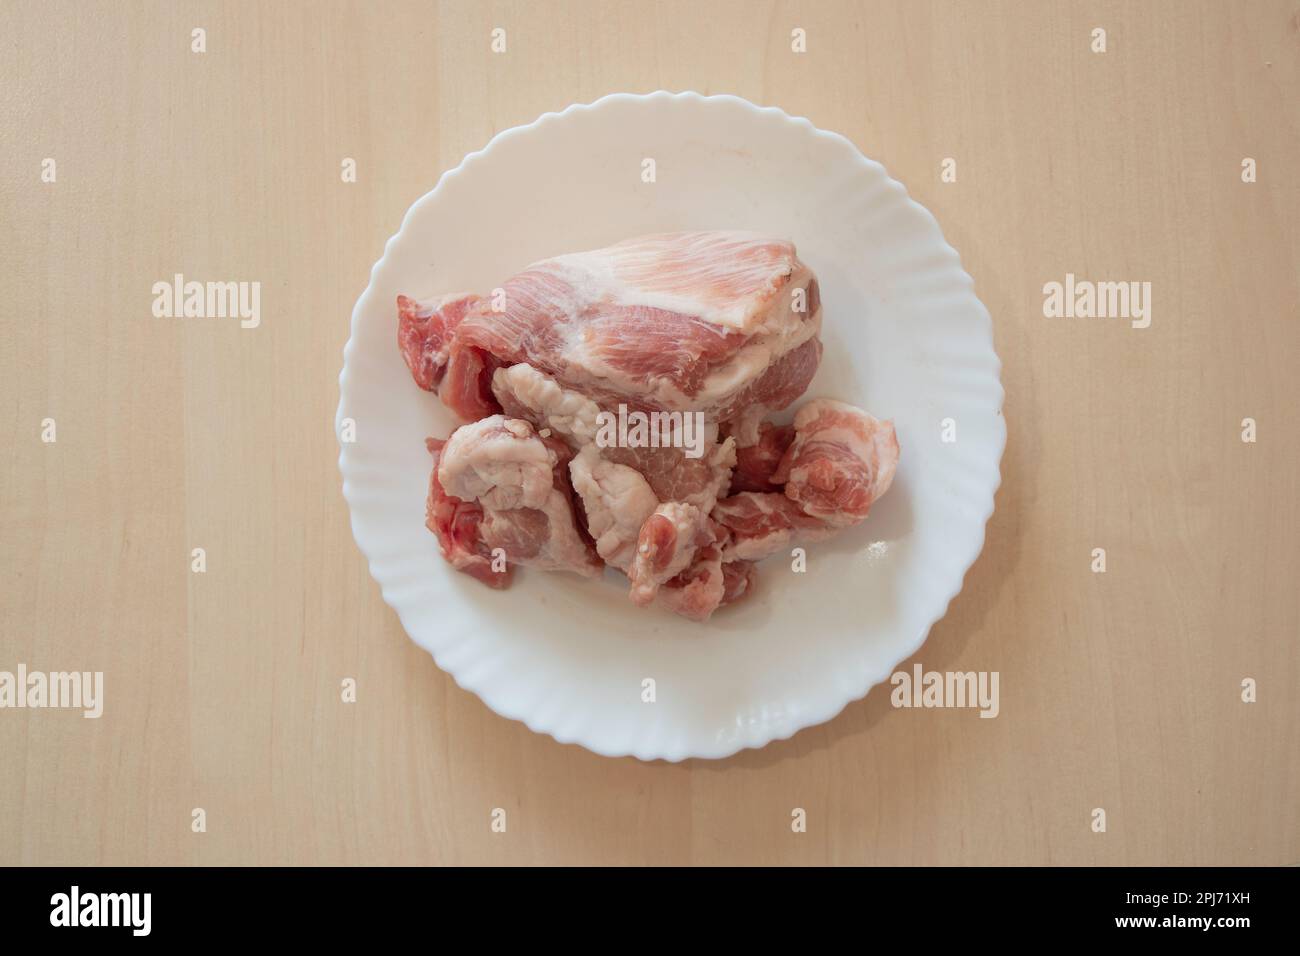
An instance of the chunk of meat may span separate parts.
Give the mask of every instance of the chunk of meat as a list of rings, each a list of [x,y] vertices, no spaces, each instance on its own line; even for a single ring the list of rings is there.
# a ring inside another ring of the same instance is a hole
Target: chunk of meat
[[[498,415],[458,428],[445,443],[439,465],[439,480],[448,493],[463,499],[478,501],[483,507],[492,509],[539,508],[552,490],[553,459],[550,452],[528,423]]]
[[[572,461],[570,470],[573,486],[580,499],[586,516],[588,529],[600,557],[610,566],[623,570],[630,568],[641,526],[659,505],[659,500],[645,478],[633,468],[612,462],[602,457],[599,448],[593,444],[582,448]]]
[[[737,330],[714,323],[696,314],[638,304],[609,308],[602,304],[585,311],[580,335],[582,367],[600,370],[604,379],[629,383],[640,393],[660,383],[667,383],[681,395],[698,396],[710,371],[735,356],[745,344],[746,336]]]
[[[804,513],[836,527],[845,527],[858,523],[866,517],[873,502],[886,492],[892,482],[899,458],[899,446],[892,422],[877,420],[862,410],[838,401],[818,399],[801,406],[795,418],[795,438],[783,457],[773,480],[784,484],[785,495],[797,504]]]
[[[661,502],[677,501],[692,504],[707,513],[729,485],[735,458],[734,442],[729,439],[718,445],[711,438],[704,441],[705,452],[700,458],[690,458],[682,448],[610,447],[600,449],[602,456],[612,462],[630,467],[642,474]]]
[[[866,518],[871,504],[890,487],[900,453],[892,422],[881,422],[853,406],[829,400],[815,400],[800,408],[795,417],[792,438],[767,480],[777,491],[743,491],[718,501],[711,516],[731,533],[724,550],[728,558],[756,561],[800,541],[817,541]],[[753,461],[761,457],[763,466],[770,464],[773,447],[741,458],[756,472],[762,471]],[[787,435],[777,436],[775,427],[764,430],[760,426],[760,439],[774,446],[791,438]]]
[[[442,398],[458,414],[469,418],[498,404],[483,369],[526,363],[609,408],[621,401],[644,407],[706,413],[714,422],[727,420],[744,406],[762,402],[774,408],[790,403],[806,386],[821,354],[816,342],[821,322],[820,298],[813,273],[798,259],[792,243],[741,232],[698,232],[655,235],[538,262],[502,284],[502,295],[476,302],[456,328]]]
[[[449,562],[495,587],[507,586],[514,563],[598,575],[606,564],[628,574],[631,602],[643,606],[654,601],[698,622],[754,590],[755,562],[798,541],[817,540],[862,520],[893,479],[899,455],[893,426],[837,401],[817,400],[800,409],[792,425],[767,423],[766,416],[790,405],[807,389],[821,361],[821,303],[817,281],[788,242],[737,231],[657,234],[538,262],[503,283],[490,300],[465,292],[425,302],[399,296],[398,344],[415,381],[467,422],[446,441],[428,440],[436,461],[430,481],[427,522]],[[611,441],[610,418],[631,412],[653,416],[648,442],[623,431]],[[663,416],[684,427],[661,448]]]
[[[724,549],[729,560],[758,561],[799,541],[813,541],[829,537],[835,529],[822,520],[805,514],[796,503],[781,492],[744,492],[719,500],[710,516],[731,533]]]
[[[597,404],[577,391],[561,387],[555,380],[525,363],[495,370],[492,385],[493,394],[508,416],[527,420],[540,429],[547,429],[563,438],[576,449],[595,441],[599,426],[598,417],[601,410]]]
[[[717,442],[718,427],[690,419],[692,438],[698,437],[699,457],[692,457],[685,447],[627,447],[606,443],[608,429],[602,428],[602,415],[614,416],[577,391],[560,386],[554,379],[524,362],[495,372],[492,391],[507,413],[527,420],[540,430],[560,437],[580,451],[570,471],[601,558],[633,577],[633,600],[648,604],[659,584],[689,565],[694,549],[695,534],[684,534],[663,547],[673,551],[670,573],[641,558],[638,570],[632,571],[636,541],[656,546],[670,527],[699,526],[728,484],[734,460],[734,441]],[[680,422],[684,413],[654,413],[673,416]],[[650,520],[657,508],[661,521]],[[655,550],[657,556],[667,555],[667,550]]]
[[[397,297],[399,319],[398,328],[398,344],[403,357],[417,385],[427,391],[435,391],[443,379],[448,361],[453,335],[469,309],[480,300],[478,295],[455,293],[427,302],[421,302],[403,295]]]
[[[734,442],[729,439],[721,445],[713,444],[714,428],[705,444],[708,451],[699,458],[690,458],[680,448],[602,448],[601,455],[608,461],[631,468],[644,477],[659,503],[655,513],[646,518],[637,532],[637,551],[629,575],[633,580],[630,596],[634,603],[643,606],[651,602],[659,584],[690,565],[700,544],[712,539],[704,531],[707,517],[728,485],[735,459]]]
[[[483,509],[477,502],[463,500],[448,494],[438,479],[438,464],[446,441],[428,437],[425,444],[434,460],[430,478],[426,509],[426,526],[436,535],[442,555],[456,570],[469,574],[494,588],[503,589],[511,584],[512,570],[508,563],[497,562],[495,568],[490,547],[483,540],[481,532]]]
[[[724,591],[721,605],[734,603],[752,592],[756,582],[756,568],[752,562],[743,560],[732,560],[722,564]]]
[[[728,413],[721,420],[727,425],[727,430],[742,446],[751,444],[757,440],[757,427],[762,418],[771,412],[786,408],[803,394],[812,380],[820,363],[823,347],[819,339],[813,338],[790,350],[774,362],[736,397]]]
[[[452,355],[445,377],[438,389],[438,395],[443,404],[464,420],[471,422],[501,412],[501,408],[492,393],[491,386],[495,372],[506,363],[484,350],[476,349],[460,349],[459,356],[453,344]]]
[[[568,479],[569,449],[560,439],[542,439],[528,422],[497,415],[458,428],[442,448],[437,468],[437,480],[447,495],[479,505],[477,554],[501,552],[507,562],[552,570],[569,570],[584,576],[598,576],[604,568],[576,518]]]
[[[721,555],[715,549],[701,556],[684,571],[657,592],[661,603],[675,613],[697,622],[706,622],[722,604],[726,594],[726,586]]]
[[[495,372],[493,384],[494,394],[508,414],[527,420],[540,430],[547,430],[563,438],[576,450],[593,443],[599,447],[599,455],[607,461],[634,469],[643,476],[661,502],[678,501],[693,504],[706,513],[725,487],[735,460],[734,442],[729,439],[719,442],[717,426],[704,422],[698,437],[699,457],[691,457],[688,449],[679,447],[629,447],[604,442],[600,415],[617,416],[575,390],[562,387],[551,377],[526,364],[518,364]],[[696,427],[692,418],[691,431]]]
[[[752,591],[754,569],[752,563],[741,560],[728,560],[723,553],[723,544],[727,536],[726,530],[708,521],[706,534],[711,533],[713,540],[698,548],[691,563],[680,573],[663,584],[657,592],[659,602],[677,614],[698,622],[706,622],[719,607],[738,601]]]
[[[795,430],[793,425],[775,425],[769,422],[763,422],[758,427],[757,439],[752,444],[738,447],[736,453],[736,466],[732,476],[730,491],[732,495],[744,491],[767,492],[780,490],[781,486],[772,479],[786,451],[794,440]]]
[[[660,585],[685,570],[691,564],[700,538],[705,543],[712,543],[715,537],[705,526],[707,514],[695,505],[679,502],[669,502],[659,506],[641,526],[634,558],[628,575],[631,580],[630,598],[637,606],[647,606],[652,602]]]

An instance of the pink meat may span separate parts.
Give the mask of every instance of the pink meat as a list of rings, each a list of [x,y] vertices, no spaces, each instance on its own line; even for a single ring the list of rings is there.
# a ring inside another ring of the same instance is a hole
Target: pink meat
[[[717,461],[718,456],[713,445],[701,458],[688,458],[680,448],[633,448],[611,447],[601,449],[602,457],[611,462],[631,467],[643,476],[661,502],[686,501],[702,504],[707,501],[709,507],[721,491],[725,491],[730,471],[730,455],[723,456],[728,463],[720,471]]]
[[[888,490],[897,465],[899,450],[892,423],[878,421],[854,406],[828,400],[815,400],[800,408],[793,424],[793,437],[767,481],[779,490],[739,492],[718,501],[710,516],[731,533],[724,549],[727,558],[755,561],[795,544],[824,538],[865,519],[872,503]],[[753,463],[758,457],[766,467],[777,444],[787,439],[765,423],[759,428],[760,444],[738,451],[738,462],[748,450],[753,473],[764,470]]]
[[[596,576],[604,569],[588,533],[575,513],[573,491],[569,481],[570,450],[560,439],[538,435],[529,423],[496,415],[460,427],[439,447],[434,476],[442,502],[454,502],[467,531],[474,536],[459,549],[443,547],[455,567],[481,577],[481,560],[454,559],[463,550],[482,560],[497,555],[497,561],[554,570],[567,570],[586,576]]]
[[[731,532],[725,550],[729,559],[756,561],[775,553],[799,540],[808,541],[826,537],[833,531],[825,522],[804,513],[798,504],[779,492],[744,492],[719,500],[710,517]]]
[[[810,339],[782,355],[732,400],[720,414],[720,421],[727,422],[758,412],[765,413],[786,408],[806,391],[816,372],[822,355],[823,347],[820,339]]]
[[[488,370],[524,362],[607,406],[622,402],[639,407],[707,412],[718,423],[760,400],[771,408],[783,407],[805,388],[821,354],[816,342],[821,320],[820,296],[812,272],[798,260],[792,243],[736,232],[699,232],[647,236],[600,249],[538,262],[505,282],[497,294],[474,303],[457,328],[449,352],[447,378],[441,397],[458,414],[468,419],[498,410]]]
[[[438,391],[440,400],[463,420],[473,422],[497,413],[502,410],[492,394],[491,383],[493,375],[503,364],[497,357],[484,350],[453,344],[447,373]]]
[[[723,590],[722,605],[732,604],[751,593],[755,585],[757,576],[755,566],[751,561],[735,560],[722,564],[721,568],[723,577]]]
[[[730,535],[726,528],[708,520],[702,533],[705,542],[695,550],[690,564],[660,587],[657,592],[659,602],[677,614],[698,622],[707,621],[718,608],[737,602],[752,592],[756,575],[752,562],[730,558],[724,550]]]
[[[603,570],[591,539],[576,513],[567,469],[572,452],[559,438],[538,436],[528,423],[496,416],[459,427],[446,442],[429,437],[428,445],[434,456],[433,476],[429,480],[429,527],[437,536],[443,555],[452,566],[499,589],[510,585],[510,567],[520,564],[549,571],[572,571],[590,578]],[[493,560],[502,570],[493,572]]]
[[[899,446],[892,422],[878,420],[853,406],[830,400],[814,400],[801,407],[795,418],[796,437],[784,456],[772,480],[785,484],[785,495],[805,513],[838,528],[855,524],[866,517],[872,503],[887,491],[892,481],[899,458]]]
[[[417,385],[427,391],[435,391],[443,379],[448,361],[454,333],[468,311],[479,299],[477,295],[457,293],[429,302],[421,302],[403,295],[397,297],[399,319],[398,328],[398,344],[404,359]]]
[[[735,231],[653,235],[536,263],[503,283],[489,298],[462,293],[423,303],[399,295],[398,345],[415,381],[467,422],[446,441],[428,440],[436,462],[430,481],[427,522],[449,563],[497,588],[508,586],[514,563],[595,576],[607,565],[627,573],[633,604],[659,603],[697,622],[753,592],[757,561],[797,542],[819,540],[861,520],[892,481],[899,454],[893,427],[843,403],[819,400],[800,408],[792,425],[781,426],[762,420],[802,396],[820,365],[821,302],[816,280],[788,242]],[[603,421],[618,411],[703,414],[692,449],[611,445]]]
[[[780,485],[772,480],[775,473],[786,451],[794,440],[795,432],[793,425],[776,425],[764,421],[759,427],[758,440],[751,445],[738,447],[736,455],[737,461],[730,488],[732,495],[743,491],[766,492],[780,490]]]
[[[499,572],[492,569],[491,548],[483,540],[481,532],[483,509],[476,502],[463,500],[447,494],[438,477],[439,458],[446,441],[428,437],[425,444],[433,458],[426,509],[426,526],[435,534],[444,558],[457,570],[470,575],[497,589],[504,589],[511,583],[512,569],[507,563]]]
[[[628,572],[631,581],[630,598],[637,606],[646,606],[652,602],[661,584],[673,578],[690,566],[699,548],[714,544],[715,536],[705,513],[695,506],[678,502],[670,502],[659,507],[641,526],[635,556]]]
[[[689,566],[664,584],[657,592],[659,601],[675,613],[698,622],[705,622],[724,603],[728,593],[727,581],[721,549],[714,543],[697,550]]]

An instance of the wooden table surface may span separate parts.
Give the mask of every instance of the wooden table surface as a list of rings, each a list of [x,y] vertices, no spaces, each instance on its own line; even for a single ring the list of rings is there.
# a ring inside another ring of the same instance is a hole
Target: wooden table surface
[[[1300,722],[1296,382],[1300,359],[1300,6],[1296,2],[1010,3],[4,3],[0,7],[0,255],[0,424],[3,428],[0,669],[103,671],[104,716],[89,720],[70,710],[0,709],[0,864],[494,863],[1277,864],[1300,862]],[[883,686],[827,724],[719,763],[612,761],[531,733],[460,689],[405,637],[353,542],[336,466],[336,381],[353,303],[409,205],[493,133],[602,93],[663,88],[735,93],[845,134],[935,213],[992,314],[1004,372],[1009,440],[986,548],[916,660],[928,669],[1000,672],[1001,715],[984,721],[968,710],[895,710]],[[262,283],[261,325],[152,316],[152,284],[174,276]],[[1043,317],[1044,285],[1066,277],[1151,282],[1152,323]],[[491,832],[493,808],[508,811],[507,833]],[[794,807],[807,811],[807,833],[791,832]],[[506,30],[506,53],[490,50],[493,28]],[[340,700],[343,679],[357,681],[356,703]],[[1107,572],[1093,572],[1093,548],[1106,549]]]

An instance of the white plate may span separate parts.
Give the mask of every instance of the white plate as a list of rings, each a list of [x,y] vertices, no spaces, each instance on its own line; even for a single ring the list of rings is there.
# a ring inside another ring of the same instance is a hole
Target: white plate
[[[463,686],[498,713],[602,754],[670,759],[723,757],[828,720],[915,652],[956,593],[982,546],[1005,441],[999,361],[993,349],[991,320],[933,217],[847,140],[773,108],[759,108],[736,97],[662,93],[612,95],[498,134],[411,207],[355,307],[342,372],[336,426],[355,420],[355,442],[341,444],[340,465],[355,538],[408,634]],[[496,592],[445,565],[423,520],[430,460],[422,439],[447,435],[455,423],[433,396],[415,387],[396,348],[396,296],[490,290],[532,261],[657,231],[742,228],[791,239],[819,279],[824,310],[825,359],[806,397],[833,396],[895,421],[902,451],[896,479],[864,524],[807,552],[807,572],[796,574],[785,556],[762,562],[757,593],[702,625],[632,606],[611,572],[605,582],[525,570],[507,592]],[[941,422],[955,420],[957,441],[941,442]],[[655,680],[655,702],[642,702],[644,680]],[[646,158],[655,160],[656,182],[643,182]]]

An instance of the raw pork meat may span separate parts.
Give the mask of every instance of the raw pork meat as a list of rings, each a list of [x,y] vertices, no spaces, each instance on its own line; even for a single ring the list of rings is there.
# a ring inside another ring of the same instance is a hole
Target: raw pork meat
[[[587,517],[589,531],[595,541],[598,554],[610,566],[623,571],[631,566],[641,526],[657,509],[659,501],[646,479],[633,468],[605,460],[596,445],[588,445],[573,459],[571,473],[574,489],[580,497]]]
[[[835,530],[823,521],[805,514],[796,503],[780,492],[742,492],[718,502],[712,514],[713,519],[731,532],[725,548],[728,557],[739,560],[757,561],[788,547],[797,541],[810,542],[830,536]]]
[[[727,537],[727,530],[708,519],[698,532],[691,560],[679,573],[664,582],[656,592],[660,602],[675,613],[696,621],[705,622],[719,606],[738,600],[748,592],[751,582],[752,565],[745,562],[729,561],[724,555],[722,546]],[[635,604],[649,603],[647,598],[638,599],[638,590],[634,584],[632,595]]]
[[[415,381],[467,422],[444,441],[428,439],[433,461],[426,521],[451,565],[497,588],[507,587],[515,564],[595,576],[608,566],[627,576],[630,600],[639,607],[656,602],[696,622],[748,595],[755,585],[755,562],[798,541],[817,540],[862,520],[892,480],[899,453],[893,427],[839,401],[818,400],[801,407],[790,426],[764,420],[802,395],[819,366],[822,311],[817,281],[788,242],[738,231],[658,234],[535,263],[486,297],[464,292],[424,301],[398,296],[398,345]],[[609,442],[601,423],[627,412],[690,415],[697,440],[687,449],[658,442]]]
[[[477,536],[462,546],[476,557],[472,567],[499,548],[504,561],[551,570],[569,570],[585,576],[597,576],[604,569],[589,540],[585,538],[576,520],[568,474],[570,451],[562,441],[540,437],[528,422],[496,415],[457,429],[440,449],[435,476],[444,498],[462,505],[470,501],[481,510],[474,527]]]
[[[792,243],[739,232],[694,232],[648,236],[592,251],[561,256],[537,263],[505,282],[498,295],[474,301],[459,321],[452,314],[464,300],[454,299],[438,324],[456,327],[440,398],[461,417],[471,421],[497,410],[489,375],[496,367],[526,363],[607,407],[624,401],[629,407],[702,412],[719,424],[748,407],[783,408],[805,391],[820,359],[821,304],[815,276],[797,257]]]
[[[632,584],[629,598],[639,606],[647,606],[654,598],[660,585],[682,573],[692,564],[699,544],[713,544],[714,538],[711,530],[704,525],[707,514],[692,504],[674,501],[661,505],[644,521],[639,530],[636,551],[629,574]]]
[[[437,537],[443,556],[455,569],[471,575],[494,588],[503,589],[509,586],[513,573],[507,563],[494,569],[490,548],[483,542],[480,529],[484,510],[475,502],[462,500],[447,494],[439,480],[439,463],[446,440],[427,438],[426,445],[433,458],[426,507],[426,525]]]
[[[453,335],[466,313],[479,299],[477,295],[457,293],[424,304],[401,294],[397,298],[399,316],[398,339],[401,353],[417,384],[427,391],[435,391],[442,381],[446,370]]]
[[[768,492],[780,489],[780,484],[772,479],[786,451],[794,440],[795,430],[793,425],[775,425],[769,422],[762,422],[758,427],[756,440],[751,444],[738,446],[736,454],[737,459],[730,489],[732,494],[743,492]]]
[[[899,448],[892,422],[881,422],[851,405],[820,398],[803,405],[795,415],[793,439],[769,479],[783,490],[778,492],[740,492],[718,502],[711,516],[731,533],[724,553],[736,559],[755,561],[788,547],[793,541],[817,541],[865,519],[872,503],[888,490],[896,470]]]
[[[799,504],[805,513],[836,527],[846,527],[865,519],[872,503],[889,489],[898,463],[899,448],[892,422],[881,422],[857,408],[837,401],[819,399],[804,404],[795,416],[795,437],[773,477],[777,483],[784,484],[786,496]]]
[[[581,499],[598,553],[609,566],[627,572],[632,581],[631,600],[642,605],[650,603],[660,585],[690,565],[708,515],[732,478],[734,440],[717,441],[717,426],[706,426],[699,459],[687,457],[683,449],[670,447],[601,447],[596,444],[601,407],[575,390],[562,387],[549,376],[524,363],[496,370],[493,379],[493,393],[506,412],[562,437],[577,452],[571,467],[572,485]]]

